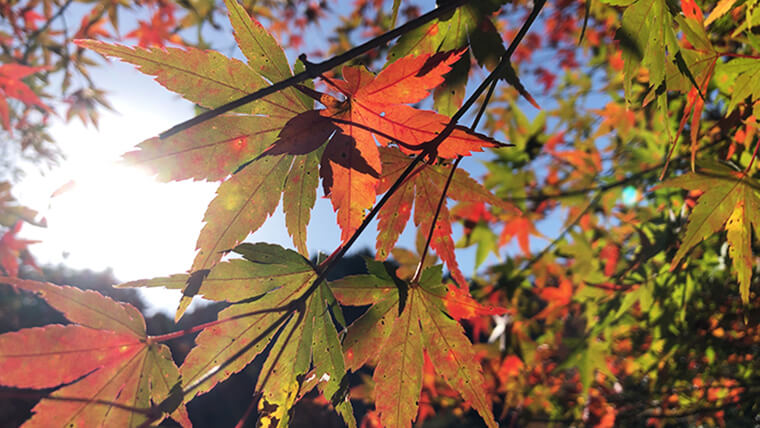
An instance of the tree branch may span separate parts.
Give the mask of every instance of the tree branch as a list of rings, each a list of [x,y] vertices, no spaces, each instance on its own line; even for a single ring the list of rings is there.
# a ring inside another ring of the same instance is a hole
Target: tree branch
[[[427,23],[456,8],[466,3],[469,0],[453,0],[397,28],[368,41],[363,44],[323,62],[313,64],[304,71],[286,79],[196,116],[173,127],[159,134],[159,138],[165,139],[184,130],[266,96],[285,89],[306,80],[315,78],[322,74],[375,48],[383,45],[393,39]]]

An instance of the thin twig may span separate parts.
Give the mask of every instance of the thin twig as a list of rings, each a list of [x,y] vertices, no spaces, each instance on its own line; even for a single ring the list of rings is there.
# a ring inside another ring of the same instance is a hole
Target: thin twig
[[[381,35],[328,60],[313,64],[304,71],[286,79],[196,116],[173,127],[159,134],[159,138],[165,139],[191,127],[264,97],[285,89],[306,80],[315,78],[326,72],[367,52],[383,45],[397,37],[425,24],[466,3],[469,0],[453,0],[395,29]]]
[[[434,232],[436,224],[446,198],[447,193],[454,175],[459,164],[463,157],[460,154],[454,162],[439,200],[423,250],[413,278],[411,282],[416,283],[419,281]],[[489,87],[487,94],[469,130],[474,131],[483,115],[487,106],[491,99],[498,80],[494,80]],[[468,284],[460,284],[464,288]]]
[[[38,36],[48,29],[54,20],[63,15],[66,10],[73,2],[73,0],[67,0],[44,24],[28,36],[25,46],[25,50],[20,62],[23,64],[26,64],[29,56],[31,53],[34,41],[36,40]]]
[[[212,321],[204,323],[185,329],[161,335],[149,336],[147,338],[147,343],[155,343],[164,342],[188,335],[197,333],[207,328],[228,322],[261,314],[287,311],[291,309],[290,304],[276,307],[247,312],[219,320]],[[234,304],[239,304],[242,302],[234,302]]]

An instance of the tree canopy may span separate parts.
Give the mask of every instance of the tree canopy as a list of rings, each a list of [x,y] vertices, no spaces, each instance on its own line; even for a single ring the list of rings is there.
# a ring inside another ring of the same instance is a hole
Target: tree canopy
[[[70,88],[71,73],[86,74],[100,56],[124,61],[197,106],[200,115],[140,144],[123,158],[165,181],[193,179],[220,183],[207,209],[192,266],[172,276],[129,282],[118,287],[162,287],[182,290],[176,321],[196,297],[226,303],[215,320],[161,335],[149,335],[139,310],[97,293],[18,277],[20,262],[33,263],[18,232],[23,221],[35,221],[34,213],[14,203],[10,180],[0,191],[2,283],[45,300],[69,322],[0,334],[0,385],[25,389],[52,389],[33,410],[28,426],[150,426],[170,418],[184,427],[193,424],[185,408],[240,372],[256,372],[253,400],[241,413],[239,426],[254,418],[261,426],[286,426],[306,401],[335,411],[346,425],[405,427],[415,424],[519,426],[535,423],[594,426],[750,425],[760,410],[760,369],[754,362],[760,340],[756,253],[760,210],[756,138],[760,61],[757,3],[727,0],[439,1],[436,6],[408,1],[355,1],[344,11],[326,2],[226,2],[144,2],[153,18],[120,37],[119,2],[93,2],[77,33],[56,24],[72,2],[37,1],[4,5],[0,87],[0,120],[20,152],[46,157],[51,140],[43,130],[59,105],[45,88],[59,75],[66,115],[97,125],[97,110],[109,104],[97,87]],[[376,253],[365,260],[366,272],[337,278],[330,274],[368,226],[378,228]],[[328,255],[310,255],[306,231],[310,221],[338,223],[341,245]],[[293,247],[246,241],[281,205]],[[230,28],[243,60],[209,49],[201,34],[207,27]],[[289,57],[283,47],[298,51],[310,27],[329,24],[334,32],[320,51]],[[195,345],[180,362],[164,342],[196,333]],[[319,193],[330,199],[336,219],[314,219],[310,214]],[[455,248],[475,247],[475,273],[462,271]],[[397,244],[407,227],[417,232],[411,249]],[[482,176],[468,172],[475,153],[486,169]]]

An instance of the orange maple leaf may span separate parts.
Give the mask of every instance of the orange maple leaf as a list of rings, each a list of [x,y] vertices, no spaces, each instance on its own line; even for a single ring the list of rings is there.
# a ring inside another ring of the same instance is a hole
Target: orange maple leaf
[[[18,275],[19,261],[20,258],[22,263],[38,269],[33,258],[28,254],[27,246],[39,242],[31,240],[18,239],[16,235],[21,230],[22,222],[18,221],[14,227],[4,233],[0,240],[0,267],[9,276],[14,277]]]
[[[449,283],[447,293],[443,300],[447,311],[454,319],[458,320],[463,319],[468,319],[488,315],[501,315],[507,313],[507,309],[505,308],[489,305],[484,305],[473,299],[469,291],[455,286]]]
[[[306,154],[319,148],[326,140],[330,139],[323,155],[320,172],[326,194],[330,197],[342,231],[342,240],[347,240],[363,221],[365,211],[374,203],[382,166],[378,145],[385,146],[393,142],[406,154],[422,151],[425,143],[434,139],[445,127],[450,118],[434,112],[416,109],[405,104],[418,102],[428,96],[431,90],[443,82],[443,77],[464,52],[460,50],[443,53],[404,57],[391,64],[376,76],[361,67],[344,67],[342,71],[343,79],[327,79],[328,83],[344,95],[345,99],[341,101],[328,94],[321,93],[305,87],[300,87],[301,91],[323,104],[327,108],[302,113],[289,120],[282,130],[277,141],[261,155]],[[483,135],[458,127],[438,147],[436,154],[441,157],[450,158],[480,150],[484,147],[495,147],[501,144]],[[450,236],[450,230],[441,230],[439,235]],[[449,224],[446,218],[441,224]],[[453,241],[450,246],[453,256]]]
[[[556,318],[561,317],[567,314],[569,309],[568,305],[572,302],[573,288],[571,281],[566,278],[562,278],[559,282],[559,287],[545,287],[538,290],[537,293],[540,298],[547,301],[548,305],[535,317],[539,319],[545,318],[548,323],[553,322]]]
[[[532,221],[524,216],[517,216],[506,222],[499,239],[499,247],[507,244],[511,241],[513,237],[517,237],[517,241],[521,249],[526,256],[531,255],[529,239],[530,235],[533,235],[539,237],[544,237],[541,233],[537,231]]]
[[[411,215],[411,208],[414,203],[414,224],[425,234],[430,232],[433,221],[433,214],[436,209],[452,167],[451,165],[430,165],[424,164],[412,175],[407,180],[388,201],[379,214],[377,248],[378,259],[385,259],[405,228]],[[516,208],[493,195],[490,191],[474,180],[464,170],[456,170],[448,188],[447,197],[455,200],[476,203],[485,202],[492,206],[497,206],[508,212],[517,212]],[[436,221],[430,245],[447,265],[459,287],[467,287],[467,281],[458,266],[454,252],[450,214],[448,208],[443,204]],[[378,193],[386,192],[397,179],[408,164],[409,158],[397,148],[381,148],[382,170]]]
[[[138,21],[139,27],[126,35],[125,37],[138,39],[138,46],[143,47],[157,46],[163,47],[167,41],[176,44],[183,44],[181,37],[174,33],[174,26],[176,22],[174,15],[174,6],[170,4],[164,4],[152,16],[150,22],[144,21]]]
[[[110,32],[102,27],[108,22],[106,18],[97,18],[100,14],[98,9],[94,8],[91,12],[83,17],[79,29],[73,38],[76,39],[95,39],[99,37],[106,38],[111,37]]]

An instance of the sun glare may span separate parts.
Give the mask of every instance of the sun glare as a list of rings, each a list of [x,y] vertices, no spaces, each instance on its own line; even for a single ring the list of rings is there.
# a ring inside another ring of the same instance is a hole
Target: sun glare
[[[186,270],[192,260],[195,235],[200,230],[203,205],[197,204],[198,183],[186,182],[161,184],[138,169],[114,163],[93,166],[75,175],[73,188],[52,199],[48,216],[49,228],[66,253],[67,262],[79,266],[86,266],[94,269],[112,267],[120,279],[146,278]]]
[[[101,117],[100,130],[84,127],[77,123],[55,125],[52,130],[67,158],[58,168],[45,174],[29,174],[19,187],[22,202],[39,210],[48,222],[46,229],[24,228],[24,237],[41,241],[30,248],[40,264],[62,264],[72,268],[98,271],[111,268],[118,280],[123,281],[169,275],[187,271],[195,254],[195,240],[202,226],[203,214],[217,187],[217,183],[191,182],[159,183],[145,171],[121,162],[120,156],[141,141],[170,126],[176,118],[163,116],[150,111],[130,109],[129,105],[116,106],[121,114],[106,113]],[[156,309],[175,310],[179,296],[171,293],[149,293],[145,296]]]
[[[194,257],[195,239],[200,228],[205,205],[213,192],[213,186],[207,183],[182,182],[178,183],[157,183],[154,179],[138,169],[113,162],[95,165],[76,174],[72,188],[64,193],[52,199],[48,216],[49,241],[59,249],[67,265],[79,268],[99,269],[112,268],[116,277],[122,281],[163,276],[186,271]],[[155,308],[170,311],[175,308],[179,297],[178,292],[156,291],[142,292]]]

